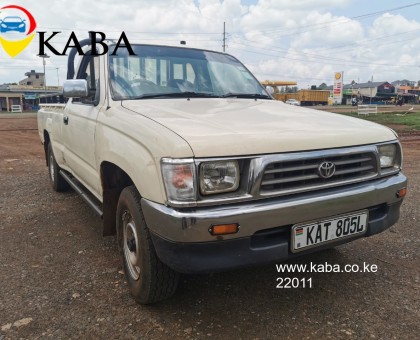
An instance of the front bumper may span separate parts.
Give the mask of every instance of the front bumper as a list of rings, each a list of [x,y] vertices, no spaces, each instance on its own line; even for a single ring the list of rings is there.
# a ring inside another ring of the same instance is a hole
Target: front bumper
[[[292,225],[369,208],[369,222],[366,233],[350,239],[339,240],[335,243],[298,253],[305,254],[352,240],[359,237],[368,236],[381,232],[395,223],[399,217],[399,211],[402,199],[397,197],[396,192],[407,186],[407,180],[403,173],[393,176],[349,186],[273,199],[261,200],[238,204],[186,209],[174,209],[142,198],[142,207],[146,222],[151,232],[153,241],[159,258],[169,266],[178,271],[187,273],[200,272],[210,272],[287,259],[298,255],[290,253],[290,230]],[[213,224],[228,224],[237,223],[241,226],[238,234],[215,237],[211,235],[208,230]]]

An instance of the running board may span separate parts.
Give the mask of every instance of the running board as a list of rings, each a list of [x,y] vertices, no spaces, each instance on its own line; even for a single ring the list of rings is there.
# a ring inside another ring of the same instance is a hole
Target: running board
[[[97,215],[102,218],[103,217],[103,213],[101,208],[91,199],[81,186],[76,183],[65,171],[61,170],[59,172],[60,174],[67,183],[80,195],[82,199],[84,199],[87,204],[94,210]]]

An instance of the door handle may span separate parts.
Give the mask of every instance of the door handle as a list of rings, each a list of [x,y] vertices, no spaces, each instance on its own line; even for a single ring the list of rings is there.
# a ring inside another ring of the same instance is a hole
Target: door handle
[[[63,119],[64,124],[67,125],[68,125],[69,119],[69,117],[68,116],[64,116]]]

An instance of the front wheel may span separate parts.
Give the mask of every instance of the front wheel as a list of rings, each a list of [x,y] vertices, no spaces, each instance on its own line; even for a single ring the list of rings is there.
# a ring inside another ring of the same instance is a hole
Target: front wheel
[[[161,262],[157,256],[141,209],[140,196],[134,185],[125,188],[121,193],[118,203],[116,219],[117,227],[117,235],[118,243],[123,262],[124,271],[131,294],[138,303],[143,304],[148,304],[157,302],[168,298],[174,294],[178,284],[179,274]]]

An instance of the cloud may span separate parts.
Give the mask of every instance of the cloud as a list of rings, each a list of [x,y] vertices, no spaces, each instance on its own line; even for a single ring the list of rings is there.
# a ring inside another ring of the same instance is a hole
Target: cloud
[[[311,84],[319,84],[324,81],[331,84],[333,73],[337,71],[344,71],[345,83],[353,80],[362,82],[370,80],[372,76],[377,80],[390,81],[397,79],[406,78],[414,80],[420,79],[420,37],[419,22],[414,20],[408,20],[402,16],[385,13],[376,19],[369,25],[341,16],[335,16],[330,12],[307,11],[299,30],[294,29],[278,31],[272,31],[271,38],[274,42],[272,46],[261,46],[260,61],[254,61],[250,68],[262,79],[295,79],[303,89]],[[255,55],[248,52],[246,60],[255,60]],[[251,49],[252,43],[246,47],[242,47],[242,51]],[[257,46],[254,42],[254,52],[257,53]]]
[[[385,13],[371,21],[358,21],[342,15],[336,15],[337,9],[352,5],[350,0],[339,0],[332,2],[328,0],[260,0],[248,6],[244,1],[236,0],[129,0],[122,2],[108,0],[88,2],[80,0],[45,0],[41,2],[21,0],[17,4],[29,9],[36,18],[39,31],[63,31],[53,42],[62,49],[71,31],[75,30],[80,39],[87,37],[87,30],[105,31],[108,37],[118,37],[123,29],[131,41],[137,42],[178,45],[180,40],[186,40],[188,46],[222,51],[222,40],[223,22],[226,22],[228,52],[240,59],[260,79],[297,80],[299,86],[305,88],[310,84],[331,83],[334,71],[344,71],[346,80],[368,80],[373,75],[376,80],[391,80],[405,78],[420,79],[420,20],[409,20],[402,15]],[[42,61],[37,56],[37,36],[31,46],[15,59],[8,58],[0,48],[0,83],[24,79],[24,73],[31,69],[42,70]],[[56,67],[60,68],[60,79],[64,79],[66,72],[66,58],[53,56],[47,61],[47,82],[56,85]]]

